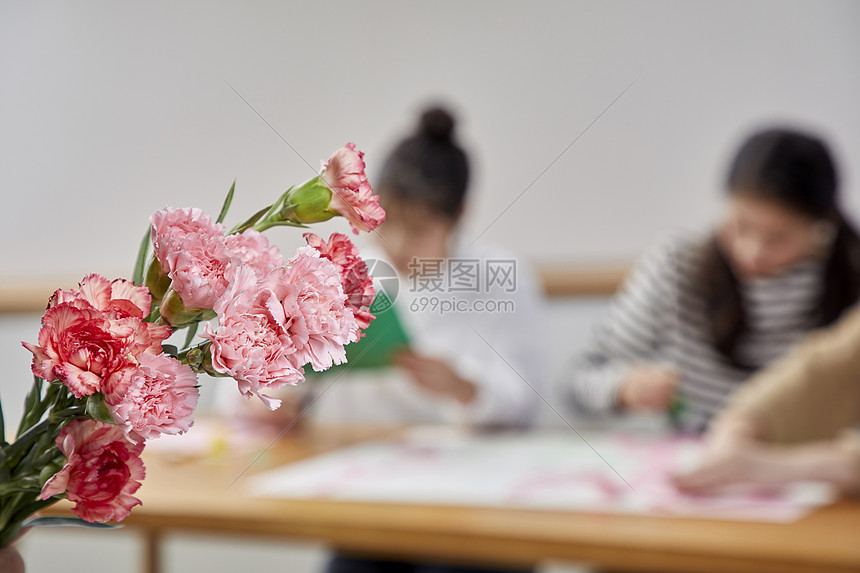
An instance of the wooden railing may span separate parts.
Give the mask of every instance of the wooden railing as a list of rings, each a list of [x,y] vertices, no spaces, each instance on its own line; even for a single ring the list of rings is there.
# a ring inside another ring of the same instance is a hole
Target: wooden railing
[[[617,290],[627,270],[627,265],[580,266],[568,264],[537,265],[537,270],[547,296],[552,297],[597,296],[609,296]],[[47,280],[7,282],[0,285],[0,313],[17,313],[40,312],[45,309],[48,298],[58,288],[72,288],[76,281],[69,279],[52,281]]]
[[[577,266],[566,264],[568,265],[544,265],[538,266],[538,271],[545,293],[548,297],[600,296],[610,296],[618,290],[630,265]]]

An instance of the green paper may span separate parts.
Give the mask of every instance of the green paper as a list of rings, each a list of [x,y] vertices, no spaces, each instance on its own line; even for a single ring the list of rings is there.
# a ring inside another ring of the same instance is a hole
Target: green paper
[[[345,349],[348,363],[326,370],[333,373],[348,368],[374,369],[387,367],[393,365],[394,357],[397,353],[409,349],[410,344],[408,336],[398,316],[395,308],[384,292],[379,292],[370,309],[376,317],[365,331],[365,336],[356,342],[346,345]]]

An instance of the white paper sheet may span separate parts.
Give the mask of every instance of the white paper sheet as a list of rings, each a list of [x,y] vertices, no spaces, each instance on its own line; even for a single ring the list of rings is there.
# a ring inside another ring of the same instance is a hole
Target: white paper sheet
[[[484,435],[460,435],[421,430],[399,439],[365,443],[259,474],[251,481],[251,490],[256,496],[432,505],[487,506],[585,512],[647,514],[719,519],[784,522],[793,521],[835,498],[835,491],[828,484],[804,482],[769,491],[746,486],[719,496],[689,496],[676,491],[668,476],[695,463],[702,449],[699,440],[677,436],[647,437],[618,434],[584,435],[584,440],[572,432]]]

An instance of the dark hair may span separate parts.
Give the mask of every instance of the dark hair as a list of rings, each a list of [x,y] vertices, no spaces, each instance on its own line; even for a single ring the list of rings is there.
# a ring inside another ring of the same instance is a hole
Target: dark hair
[[[460,215],[466,194],[469,177],[469,162],[466,154],[453,140],[454,118],[446,109],[435,107],[424,111],[421,115],[417,131],[412,135],[399,142],[384,163],[376,189],[384,199],[390,197],[421,205],[454,220]]]
[[[727,184],[730,193],[741,193],[773,200],[803,215],[829,222],[834,226],[835,234],[825,264],[822,293],[812,319],[817,326],[826,326],[837,320],[844,310],[854,304],[860,295],[860,236],[839,211],[837,204],[838,176],[831,154],[823,141],[810,135],[786,129],[770,129],[750,136],[736,154],[728,173]],[[740,295],[738,280],[714,236],[706,243],[698,280],[705,304],[705,316],[716,348],[735,366],[753,369],[738,357],[737,344],[746,327],[746,314]]]

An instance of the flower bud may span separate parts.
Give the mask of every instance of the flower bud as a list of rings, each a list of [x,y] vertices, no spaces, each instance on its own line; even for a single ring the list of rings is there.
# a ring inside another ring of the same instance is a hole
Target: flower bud
[[[198,347],[189,350],[186,355],[186,360],[188,365],[196,372],[201,372],[204,358],[204,353],[202,349]]]
[[[216,316],[215,312],[210,309],[189,308],[185,306],[178,292],[170,288],[165,294],[161,302],[159,310],[162,318],[175,329],[183,328],[192,324],[210,319]]]
[[[187,354],[186,360],[188,364],[195,372],[207,374],[214,377],[226,377],[230,375],[217,371],[214,367],[212,363],[211,346],[211,342],[191,349]]]
[[[154,256],[148,267],[145,279],[145,284],[149,290],[152,297],[153,302],[159,302],[171,285],[171,280],[167,274],[162,272],[161,264]]]
[[[54,460],[44,466],[40,471],[38,478],[39,488],[43,487],[46,482],[63,468],[65,461],[65,456],[57,456]]]
[[[282,220],[305,224],[325,221],[334,217],[337,213],[329,209],[331,201],[332,191],[319,175],[290,190],[284,201],[284,205],[277,216]]]

